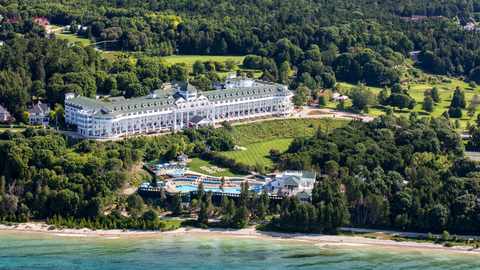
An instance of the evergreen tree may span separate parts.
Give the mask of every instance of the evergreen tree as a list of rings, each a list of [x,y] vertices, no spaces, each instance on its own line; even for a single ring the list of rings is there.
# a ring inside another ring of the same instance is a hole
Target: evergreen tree
[[[250,196],[249,185],[248,181],[241,183],[241,192],[239,196],[238,203],[239,206],[247,206],[249,201]]]
[[[467,113],[470,118],[471,120],[472,118],[475,114],[477,105],[473,102],[469,102],[468,108],[468,112]]]
[[[426,111],[427,112],[433,112],[434,110],[434,102],[431,96],[425,96],[422,106],[422,109]]]
[[[320,107],[324,107],[328,105],[328,100],[325,94],[323,94],[319,96],[318,101],[318,106]]]
[[[232,220],[234,228],[238,229],[245,228],[247,225],[249,221],[249,213],[248,209],[244,206],[242,206],[237,209],[235,214]]]
[[[6,186],[5,177],[2,175],[0,178],[0,197],[3,193],[4,195],[5,189],[5,184]]]
[[[177,193],[173,196],[172,203],[172,215],[178,215],[182,213],[183,212],[182,203],[182,199],[179,193]]]
[[[198,199],[199,204],[202,204],[202,199],[205,194],[205,192],[204,187],[202,182],[200,182],[200,184],[198,186],[197,197],[197,201]]]
[[[206,203],[203,203],[201,206],[201,208],[198,214],[197,222],[197,226],[202,227],[203,227],[208,224],[208,222],[207,207],[208,207]]]
[[[388,103],[386,103],[389,96],[388,90],[386,86],[380,91],[381,92],[377,95],[377,99],[380,105],[385,105]]]
[[[461,91],[459,87],[457,87],[452,98],[450,106],[452,108],[457,108],[457,107],[461,108],[465,108],[466,106],[465,97],[465,93],[462,91]]]
[[[225,181],[225,177],[222,176],[221,181],[221,183],[220,188],[222,192],[224,191]]]
[[[439,89],[437,87],[433,87],[431,90],[427,91],[425,91],[425,95],[430,95],[433,100],[434,103],[440,103],[442,100],[440,96]]]

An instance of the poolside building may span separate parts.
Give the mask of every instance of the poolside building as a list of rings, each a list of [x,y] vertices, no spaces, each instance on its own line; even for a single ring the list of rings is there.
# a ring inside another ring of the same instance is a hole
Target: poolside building
[[[182,154],[178,156],[176,160],[179,161],[183,162],[187,160],[188,159],[188,155],[187,155],[183,153]]]
[[[306,194],[310,194],[313,189],[316,177],[316,173],[311,171],[298,171],[288,170],[283,173],[276,175],[274,180],[270,183],[268,188],[271,192],[280,196],[292,196],[299,195],[300,198],[300,192],[305,198]],[[306,192],[308,193],[301,193]]]
[[[158,132],[184,129],[190,126],[214,125],[226,121],[239,121],[263,117],[276,116],[288,116],[292,113],[293,107],[291,100],[293,95],[287,86],[283,85],[256,80],[249,83],[226,89],[212,91],[200,92],[192,85],[187,83],[182,86],[178,83],[153,91],[151,95],[139,98],[124,99],[108,102],[70,94],[65,95],[65,123],[77,125],[77,133],[89,138],[115,138],[137,134],[153,132]]]

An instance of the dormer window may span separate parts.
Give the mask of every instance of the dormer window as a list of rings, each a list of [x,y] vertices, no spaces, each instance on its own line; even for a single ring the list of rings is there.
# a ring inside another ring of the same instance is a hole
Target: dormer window
[[[158,106],[160,103],[159,102],[155,102],[155,106]]]
[[[172,104],[174,102],[172,101],[168,101],[169,104]]]
[[[136,104],[135,107],[138,108],[141,106],[138,104]]]
[[[221,98],[225,97],[223,96],[225,95],[220,95]]]
[[[153,104],[151,103],[147,104],[150,106],[153,106]]]
[[[215,95],[214,98],[218,98],[218,95]]]
[[[246,95],[248,93],[244,92],[243,91],[243,95]]]
[[[127,109],[127,107],[125,106],[123,106],[122,109],[123,110]]]
[[[130,110],[131,109],[134,107],[131,105],[128,106]]]

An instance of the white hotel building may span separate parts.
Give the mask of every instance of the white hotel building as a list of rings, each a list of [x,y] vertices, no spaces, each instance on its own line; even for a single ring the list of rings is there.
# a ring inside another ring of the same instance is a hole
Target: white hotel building
[[[126,99],[122,97],[111,98],[117,100],[112,102],[105,102],[69,93],[65,95],[65,123],[77,125],[77,132],[85,137],[94,138],[114,138],[144,133],[183,129],[191,126],[214,125],[223,121],[236,121],[271,116],[289,116],[293,108],[291,101],[293,95],[285,85],[277,84],[246,78],[241,78],[229,75],[225,85],[227,89],[202,92],[198,92],[194,86],[187,84],[176,88],[168,85],[161,90],[154,90],[149,97]]]

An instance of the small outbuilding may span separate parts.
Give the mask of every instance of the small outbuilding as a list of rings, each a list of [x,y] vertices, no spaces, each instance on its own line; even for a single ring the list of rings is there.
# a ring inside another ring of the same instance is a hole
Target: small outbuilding
[[[182,154],[178,156],[176,160],[178,161],[182,161],[183,162],[187,160],[188,159],[188,155],[187,155],[183,153]]]
[[[199,116],[193,116],[188,122],[189,126],[193,126],[196,128],[200,127],[201,126],[211,125],[212,123],[212,121],[206,118]]]

